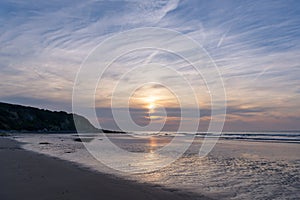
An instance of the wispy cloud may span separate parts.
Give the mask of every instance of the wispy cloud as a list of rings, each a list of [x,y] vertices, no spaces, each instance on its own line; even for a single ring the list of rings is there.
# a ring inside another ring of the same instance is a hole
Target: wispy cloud
[[[225,85],[229,107],[229,119],[251,121],[257,116],[262,116],[270,121],[274,120],[280,116],[285,116],[293,121],[299,116],[300,112],[298,104],[300,97],[300,56],[300,26],[299,17],[300,5],[298,1],[247,1],[242,3],[234,1],[199,1],[195,0],[173,1],[94,1],[70,0],[45,2],[9,0],[0,1],[0,81],[0,100],[53,108],[58,102],[70,110],[73,82],[82,61],[97,44],[116,33],[134,28],[149,27],[158,27],[174,29],[193,39],[205,48],[218,67],[222,75]],[[97,101],[100,107],[109,105],[113,86],[132,66],[155,63],[160,63],[176,70],[195,86],[199,86],[196,92],[201,106],[208,110],[210,97],[204,82],[190,65],[171,53],[155,50],[143,50],[130,53],[120,58],[105,74]],[[171,75],[167,71],[151,74],[151,69],[141,68],[137,74],[123,80],[127,83],[123,85],[124,93],[132,86],[145,79],[154,77],[156,82],[163,81],[179,89],[184,90],[180,85],[177,78]],[[212,72],[207,81],[212,85],[216,77]],[[183,44],[179,44],[184,52],[190,50]],[[171,41],[162,34],[161,37],[166,43]],[[292,124],[286,122],[282,129],[288,128]],[[259,108],[259,113],[253,112],[252,108]],[[111,45],[111,51],[119,47]],[[245,125],[236,122],[236,127]],[[124,41],[124,46],[131,46]]]

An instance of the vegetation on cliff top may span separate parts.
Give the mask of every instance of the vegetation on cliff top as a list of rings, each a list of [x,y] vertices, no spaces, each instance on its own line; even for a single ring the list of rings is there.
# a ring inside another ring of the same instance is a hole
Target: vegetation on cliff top
[[[32,107],[3,103],[0,102],[0,130],[5,131],[28,132],[76,132],[76,129],[74,121],[75,120],[77,124],[80,124],[81,130],[79,131],[90,132],[97,132],[101,131],[93,126],[87,119],[82,116],[61,111],[51,111]],[[103,132],[109,133],[113,133],[116,131],[103,130]]]

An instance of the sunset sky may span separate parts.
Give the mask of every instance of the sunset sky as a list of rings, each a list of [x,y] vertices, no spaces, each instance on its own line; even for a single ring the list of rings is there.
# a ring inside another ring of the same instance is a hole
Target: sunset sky
[[[0,101],[56,110],[72,111],[72,93],[76,75],[83,61],[97,45],[116,34],[136,28],[153,27],[170,29],[181,33],[201,45],[218,68],[223,81],[226,94],[227,112],[224,130],[230,131],[253,130],[300,130],[300,1],[202,1],[193,0],[179,1],[115,1],[55,0],[51,1],[17,0],[1,0],[0,5],[0,78],[1,82]],[[176,75],[171,73],[172,69],[189,78],[192,85],[199,86],[196,92],[200,113],[200,118],[192,115],[182,120],[199,121],[205,127],[210,119],[210,96],[203,79],[187,64],[174,55],[161,51],[150,49],[146,49],[135,52],[129,52],[116,60],[105,73],[99,84],[96,94],[96,108],[102,128],[117,129],[110,110],[112,93],[116,85],[123,81],[117,94],[118,100],[114,105],[118,110],[127,109],[128,102],[133,120],[140,125],[147,125],[149,118],[159,124],[164,117],[160,107],[164,107],[168,114],[167,122],[164,130],[176,130],[180,117],[180,110],[194,110],[193,104],[180,107],[175,92],[161,84],[162,80],[184,94],[181,98],[191,102],[189,94]],[[151,65],[134,71],[127,71],[146,64]],[[105,52],[109,53],[122,46],[113,46]],[[134,93],[127,94],[138,82],[139,84]],[[158,69],[152,63],[159,63],[166,67]],[[214,84],[215,73],[207,80]],[[188,51],[187,47],[182,44],[182,51]],[[153,78],[152,82],[142,82]],[[124,47],[128,45],[124,39]],[[128,72],[127,77],[121,77]]]

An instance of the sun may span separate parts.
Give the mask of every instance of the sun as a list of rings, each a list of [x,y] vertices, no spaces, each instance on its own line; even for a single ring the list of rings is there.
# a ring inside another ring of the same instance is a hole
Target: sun
[[[148,111],[153,111],[156,107],[156,102],[157,98],[153,96],[150,96],[146,98],[145,101],[147,105],[147,108],[150,110]]]
[[[154,110],[156,107],[155,103],[150,103],[148,106],[149,111],[150,110]]]

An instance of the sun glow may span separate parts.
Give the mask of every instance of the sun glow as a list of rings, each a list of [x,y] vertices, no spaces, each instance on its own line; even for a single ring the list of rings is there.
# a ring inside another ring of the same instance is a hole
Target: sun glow
[[[156,107],[156,102],[157,98],[153,96],[149,96],[151,97],[147,97],[145,100],[145,101],[147,105],[148,110],[149,108],[149,112],[153,112]]]
[[[154,110],[156,107],[157,106],[153,103],[150,103],[148,106],[149,111],[150,110]]]
[[[153,103],[158,99],[154,96],[150,96],[146,98],[145,101],[149,103]]]

